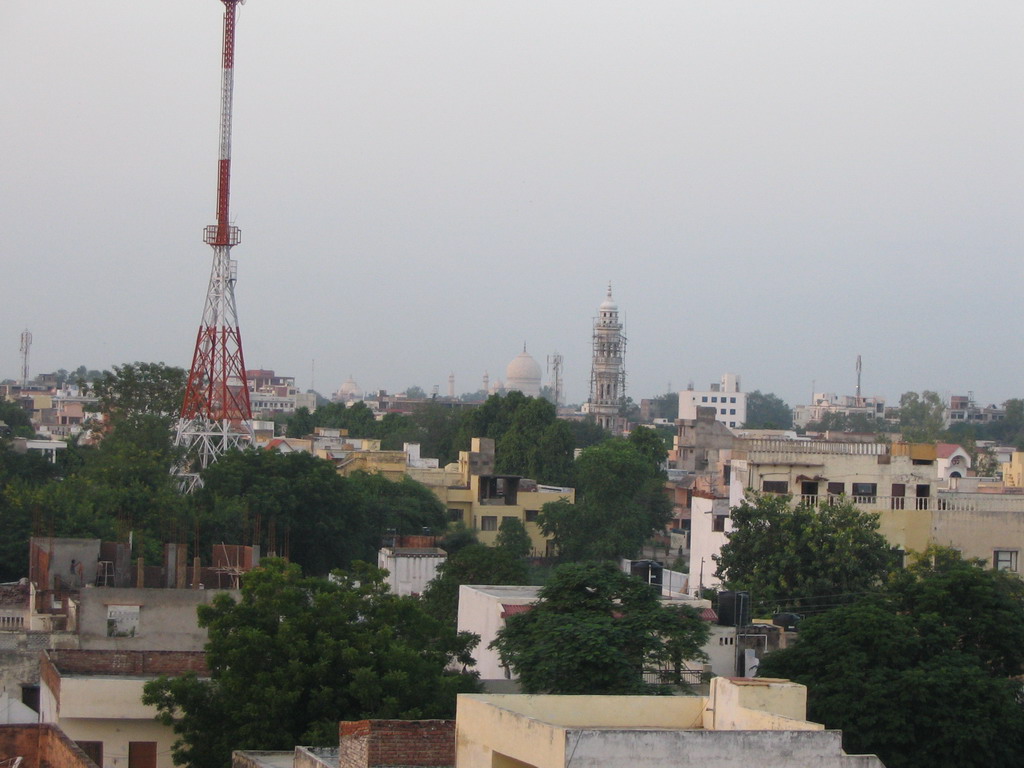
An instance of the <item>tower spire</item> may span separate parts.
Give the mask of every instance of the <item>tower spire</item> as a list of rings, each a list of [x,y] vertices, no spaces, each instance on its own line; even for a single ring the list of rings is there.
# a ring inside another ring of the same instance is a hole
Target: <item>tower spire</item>
[[[205,304],[174,442],[185,449],[183,464],[178,468],[182,489],[188,493],[201,485],[200,472],[228,450],[249,446],[252,441],[251,409],[234,293],[237,271],[237,264],[231,257],[231,248],[240,242],[240,230],[230,224],[230,186],[232,110],[236,9],[241,0],[222,0],[224,7],[216,224],[204,228],[204,241],[213,248],[213,261]]]

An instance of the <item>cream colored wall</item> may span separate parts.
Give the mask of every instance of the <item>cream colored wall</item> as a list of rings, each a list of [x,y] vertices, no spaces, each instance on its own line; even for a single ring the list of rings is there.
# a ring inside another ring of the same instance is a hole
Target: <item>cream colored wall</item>
[[[456,721],[456,766],[491,766],[502,761],[492,761],[494,752],[512,756],[537,768],[564,768],[566,757],[564,729],[494,706],[488,701],[489,697],[459,695],[458,699]]]
[[[655,768],[666,765],[725,766],[756,765],[760,763],[840,768],[854,764],[882,768],[876,757],[849,757],[841,751],[841,734],[803,720],[807,689],[787,681],[714,679],[712,703],[705,697],[529,696],[489,695],[459,695],[457,709],[456,764],[461,768],[565,768],[570,762],[583,768],[607,768],[628,765]]]
[[[1024,550],[1024,514],[1018,511],[1010,510],[991,511],[987,510],[966,511],[945,509],[933,512],[932,542],[944,546],[952,546],[960,550],[963,556],[969,558],[982,558],[992,565],[994,550]],[[1024,567],[1024,561],[1020,561],[1018,568]]]
[[[805,686],[787,681],[763,679],[733,680],[724,677],[712,678],[708,709],[704,712],[703,725],[706,730],[823,730],[824,726],[806,720],[807,691]]]
[[[83,677],[61,676],[60,718],[127,718],[152,719],[156,714],[156,709],[142,704],[141,699],[146,679],[121,677]]]
[[[151,718],[144,720],[120,719],[87,719],[62,717],[58,723],[61,729],[74,741],[103,741],[103,768],[128,768],[129,741],[156,742],[157,768],[174,768],[170,750],[176,738],[171,727],[162,725]]]
[[[658,696],[546,695],[472,694],[458,697],[460,704],[465,697],[485,702],[495,707],[511,711],[527,718],[536,719],[565,728],[649,728],[688,729],[701,727],[701,715],[707,703],[706,696]]]
[[[477,663],[474,669],[479,673],[482,680],[506,680],[505,672],[497,652],[488,648],[489,644],[496,638],[497,632],[505,625],[501,616],[503,604],[518,605],[531,604],[537,600],[538,587],[509,587],[497,586],[489,587],[486,592],[471,585],[461,585],[459,591],[457,627],[459,631],[468,631],[480,636],[480,642],[472,653]]]
[[[60,705],[47,685],[40,686],[40,722],[57,723],[70,738],[76,741],[103,741],[104,765],[100,768],[128,768],[128,746],[130,741],[151,741],[157,743],[157,768],[173,768],[170,750],[176,737],[171,727],[159,724],[155,719],[156,709],[141,703],[142,690],[146,680],[140,678],[60,677]]]
[[[690,560],[688,578],[688,585],[691,595],[700,589],[701,584],[706,588],[718,588],[721,584],[720,580],[714,575],[717,567],[713,557],[719,553],[722,547],[727,541],[727,534],[733,530],[731,517],[725,520],[725,530],[721,532],[712,531],[714,511],[720,511],[729,504],[725,499],[715,500],[694,496],[691,503],[690,528]]]
[[[932,534],[933,512],[929,510],[906,509],[898,510],[865,507],[865,510],[879,513],[879,531],[890,544],[906,551],[923,551],[929,544]]]

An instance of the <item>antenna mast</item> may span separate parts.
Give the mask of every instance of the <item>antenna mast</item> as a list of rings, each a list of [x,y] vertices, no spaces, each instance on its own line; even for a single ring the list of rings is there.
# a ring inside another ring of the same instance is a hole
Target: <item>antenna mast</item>
[[[858,355],[856,362],[856,372],[857,378],[855,398],[857,406],[863,405],[861,394],[861,380],[862,366],[861,355]]]
[[[32,341],[32,334],[27,328],[21,333],[20,340],[20,349],[22,365],[21,366],[21,385],[23,388],[28,386],[29,378],[29,354]]]
[[[233,82],[236,15],[237,6],[245,0],[222,0],[224,6],[223,39],[216,224],[204,228],[204,241],[213,248],[213,261],[202,320],[199,329],[174,443],[186,449],[184,463],[177,470],[183,491],[190,492],[201,485],[199,473],[229,449],[246,447],[252,443],[252,416],[234,294],[234,288],[237,277],[237,264],[231,257],[231,248],[240,242],[240,230],[230,224],[230,180]]]
[[[563,397],[563,382],[562,378],[563,356],[556,352],[548,358],[549,367],[552,373],[552,389],[553,398],[556,409],[562,405]]]

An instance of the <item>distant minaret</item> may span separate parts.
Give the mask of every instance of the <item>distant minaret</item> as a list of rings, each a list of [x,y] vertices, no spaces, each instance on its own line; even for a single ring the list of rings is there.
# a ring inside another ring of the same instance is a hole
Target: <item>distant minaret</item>
[[[605,301],[600,305],[598,316],[594,320],[592,341],[593,351],[589,404],[589,411],[594,417],[597,424],[615,434],[621,434],[623,425],[619,415],[619,409],[625,395],[625,377],[624,358],[626,341],[617,306],[613,300],[610,282]]]
[[[454,372],[450,372],[448,379],[448,396],[451,400],[455,398],[455,379]]]
[[[482,382],[483,386],[483,390],[485,394],[485,398],[489,393],[489,375],[487,371],[485,371]]]

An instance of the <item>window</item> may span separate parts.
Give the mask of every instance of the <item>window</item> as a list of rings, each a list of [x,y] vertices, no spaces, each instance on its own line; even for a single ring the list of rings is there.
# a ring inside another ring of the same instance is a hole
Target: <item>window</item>
[[[855,502],[862,503],[873,502],[877,496],[877,484],[873,483],[852,483],[852,492]]]
[[[702,399],[701,397],[702,402],[707,403],[708,401],[708,397],[706,396],[702,396]]]
[[[449,522],[463,522],[463,514],[462,510],[450,508],[448,510]]]
[[[525,517],[527,522],[536,522],[538,518],[539,510],[526,510]]]
[[[726,409],[725,408],[721,408],[720,410],[720,414],[723,415],[727,414],[726,413]]]
[[[717,403],[718,401],[718,400],[717,396],[712,396],[711,398],[711,402],[713,403]]]
[[[994,569],[1017,572],[1017,568],[1018,550],[995,550],[993,559]]]
[[[726,515],[712,515],[712,530],[715,532],[725,532],[725,521],[727,517]]]
[[[147,742],[129,742],[128,759],[128,768],[156,768],[156,742],[149,741]]]
[[[481,516],[481,531],[497,531],[497,516]]]
[[[140,605],[107,605],[107,637],[135,637],[139,631],[139,623]]]
[[[736,408],[735,410],[734,408],[729,410],[729,414],[731,415],[735,415],[736,413]]]
[[[762,491],[770,493],[774,493],[785,494],[789,492],[788,481],[771,481],[765,480],[762,484]]]
[[[916,508],[920,510],[928,509],[931,492],[930,484],[918,484],[916,487]]]
[[[730,403],[734,403],[736,402],[736,398],[734,397],[730,397],[729,401]]]
[[[827,493],[830,495],[834,495],[836,496],[845,494],[845,484],[841,482],[828,482],[827,487]]]
[[[891,509],[905,509],[905,503],[906,485],[899,483],[892,484],[891,497]]]

